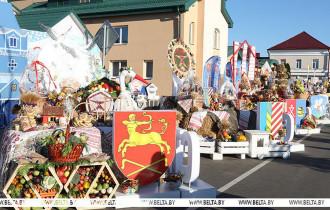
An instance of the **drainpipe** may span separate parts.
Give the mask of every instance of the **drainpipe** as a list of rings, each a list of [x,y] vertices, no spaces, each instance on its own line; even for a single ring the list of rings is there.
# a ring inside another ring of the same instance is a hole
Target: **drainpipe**
[[[179,5],[177,8],[177,10],[179,17],[179,38],[181,38],[181,14],[179,9]]]
[[[329,70],[330,66],[330,49],[328,49],[328,81],[329,83],[329,78],[330,68]]]

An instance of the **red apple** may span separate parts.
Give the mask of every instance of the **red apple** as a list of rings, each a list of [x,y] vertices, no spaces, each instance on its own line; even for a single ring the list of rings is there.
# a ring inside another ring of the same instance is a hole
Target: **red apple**
[[[59,168],[63,171],[66,171],[68,167],[69,166],[63,165]]]
[[[64,176],[60,179],[61,183],[65,184],[67,182],[68,178]]]
[[[60,177],[60,178],[64,176],[64,171],[60,170],[58,171],[57,172],[58,177]]]

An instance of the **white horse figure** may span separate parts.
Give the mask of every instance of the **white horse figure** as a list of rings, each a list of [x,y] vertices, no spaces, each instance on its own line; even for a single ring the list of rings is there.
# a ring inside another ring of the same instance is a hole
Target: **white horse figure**
[[[114,105],[114,109],[115,111],[120,110],[140,110],[137,105],[137,104],[133,99],[131,96],[131,92],[130,91],[126,89],[125,82],[126,77],[129,76],[129,77],[137,79],[146,84],[150,84],[148,82],[144,80],[141,76],[137,75],[132,69],[132,67],[122,67],[124,68],[120,69],[120,74],[119,79],[121,94],[117,97],[120,98],[116,100]]]

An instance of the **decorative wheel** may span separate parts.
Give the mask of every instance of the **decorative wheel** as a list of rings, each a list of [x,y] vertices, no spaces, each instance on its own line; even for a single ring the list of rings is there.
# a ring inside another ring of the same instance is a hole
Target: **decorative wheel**
[[[290,157],[290,152],[286,152],[282,154],[282,158],[285,159],[286,159]]]
[[[264,158],[264,154],[258,154],[258,156],[257,156],[259,160],[262,160]]]

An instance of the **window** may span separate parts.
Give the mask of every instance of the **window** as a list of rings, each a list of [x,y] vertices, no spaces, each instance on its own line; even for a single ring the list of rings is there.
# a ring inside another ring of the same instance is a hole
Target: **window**
[[[119,73],[121,68],[125,66],[127,66],[127,61],[113,61],[112,64],[112,73],[111,77],[119,77]]]
[[[86,3],[90,2],[90,0],[79,0],[79,3]]]
[[[220,31],[217,29],[215,29],[214,34],[214,44],[213,48],[215,49],[219,49],[220,47],[219,48],[220,35]]]
[[[301,69],[302,62],[301,59],[297,59],[296,62],[296,69]]]
[[[319,67],[319,59],[313,59],[313,69],[318,69]]]
[[[9,46],[12,47],[17,47],[17,41],[18,39],[14,36],[16,35],[12,35],[9,39]]]
[[[11,59],[11,60],[8,64],[9,69],[12,71],[14,71],[18,64],[14,62],[16,61],[13,59]]]
[[[190,23],[189,36],[189,42],[190,44],[194,44],[194,34],[195,28],[194,24],[195,26],[194,22],[192,22]]]
[[[144,66],[145,72],[144,70],[145,76],[143,76],[147,79],[152,79],[153,75],[153,61],[146,61],[144,62]]]
[[[16,84],[12,84],[11,88],[11,92],[12,90],[13,92],[17,90],[17,85]]]
[[[281,64],[285,64],[286,63],[286,59],[281,59]]]
[[[119,37],[117,41],[114,43],[118,45],[123,44],[127,44],[128,42],[128,26],[124,26],[122,27],[114,27],[114,29],[118,35]]]

